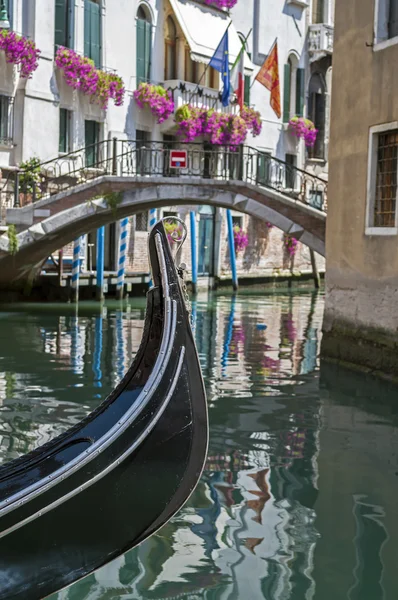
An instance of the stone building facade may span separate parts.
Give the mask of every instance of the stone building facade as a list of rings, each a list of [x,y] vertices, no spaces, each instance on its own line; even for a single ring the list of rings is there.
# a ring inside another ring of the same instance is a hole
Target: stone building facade
[[[34,40],[41,52],[39,67],[28,80],[20,79],[17,68],[5,62],[4,53],[0,51],[0,99],[6,109],[1,111],[0,166],[5,180],[15,166],[34,157],[44,162],[61,156],[65,161],[73,160],[70,153],[94,143],[113,139],[136,140],[144,146],[156,141],[171,143],[175,140],[175,124],[171,118],[159,125],[148,109],[139,109],[132,95],[141,81],[159,83],[172,92],[176,107],[188,102],[216,110],[237,111],[237,106],[222,107],[219,96],[221,85],[219,73],[206,67],[230,20],[225,12],[198,0],[43,0],[39,3],[20,0],[8,0],[7,4],[11,28]],[[248,144],[295,167],[305,168],[323,176],[327,174],[328,101],[332,48],[333,0],[269,0],[266,11],[261,0],[239,1],[230,12],[233,23],[229,30],[231,64],[245,39],[245,102],[261,112],[263,130],[257,138],[248,137]],[[249,236],[249,246],[237,257],[240,276],[271,275],[277,272],[305,271],[310,269],[309,251],[300,247],[293,261],[288,261],[282,233],[239,213],[233,213],[234,220]],[[127,88],[123,106],[110,105],[106,112],[83,94],[69,87],[59,69],[55,68],[54,55],[59,45],[73,48],[78,54],[91,57],[99,68],[121,75]],[[157,214],[172,213],[187,217],[189,210],[196,210],[199,272],[205,276],[230,277],[224,209],[212,211],[206,207],[186,207],[175,210],[166,207]],[[278,42],[282,108],[284,113],[279,120],[269,105],[269,92],[254,79],[276,37]],[[149,217],[142,213],[130,218],[128,271],[147,272],[146,245]],[[321,132],[320,153],[313,157],[289,130],[288,121],[294,115],[312,116]],[[119,222],[106,227],[105,242],[105,269],[116,271],[119,251]],[[95,270],[96,231],[86,235],[83,245],[83,269]],[[73,250],[71,244],[64,249],[64,259],[70,259]],[[318,256],[319,269],[323,270],[325,262]],[[6,207],[2,196],[1,219]]]
[[[329,154],[330,168],[329,207],[327,227],[327,294],[323,344],[323,355],[349,363],[367,367],[383,373],[398,375],[398,267],[397,228],[398,117],[397,76],[395,67],[398,59],[398,2],[394,0],[337,0],[333,82],[331,141]]]

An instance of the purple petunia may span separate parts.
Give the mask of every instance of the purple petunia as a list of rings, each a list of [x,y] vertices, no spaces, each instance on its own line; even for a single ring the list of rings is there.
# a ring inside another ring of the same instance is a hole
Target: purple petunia
[[[204,0],[204,2],[208,5],[213,5],[221,9],[227,8],[228,9],[232,8],[236,5],[238,0]]]
[[[18,35],[13,31],[2,29],[0,32],[0,50],[4,50],[7,63],[11,63],[16,65],[20,65],[20,77],[27,79],[31,77],[33,72],[38,68],[38,60],[40,56],[40,50],[36,48],[34,41]]]
[[[113,73],[108,73],[102,70],[96,68],[92,60],[78,54],[74,50],[63,47],[59,47],[55,57],[55,64],[63,73],[67,85],[77,90],[81,90],[84,94],[90,96],[92,101],[100,105],[102,109],[106,110],[111,98],[116,106],[121,106],[124,101],[125,87],[121,77]]]
[[[133,94],[138,106],[141,108],[148,106],[155,117],[156,115],[157,122],[160,124],[167,120],[174,112],[174,102],[172,99],[171,92],[159,85],[155,85],[147,83],[140,83],[140,84]]]
[[[295,117],[292,118],[289,122],[289,127],[299,139],[304,139],[306,147],[313,147],[316,141],[318,131],[315,127],[313,122],[308,119],[301,117]]]
[[[234,242],[236,254],[242,251],[247,247],[248,243],[248,237],[239,226],[235,226],[233,230],[234,236]]]

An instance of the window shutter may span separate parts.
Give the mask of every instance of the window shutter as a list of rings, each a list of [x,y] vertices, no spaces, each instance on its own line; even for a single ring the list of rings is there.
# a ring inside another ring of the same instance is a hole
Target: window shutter
[[[305,91],[304,87],[305,83],[305,70],[298,67],[296,75],[296,115],[300,117],[304,116],[304,99]]]
[[[91,53],[90,57],[94,62],[97,67],[101,67],[101,8],[99,3],[94,2],[90,2],[91,6],[91,19],[90,23],[91,35]]]
[[[148,82],[150,80],[151,66],[151,59],[152,37],[152,28],[151,24],[145,21],[145,77]]]
[[[54,41],[56,46],[68,46],[67,33],[68,13],[68,0],[56,0],[55,5],[55,36]]]
[[[136,67],[137,71],[136,75],[137,79],[137,87],[141,82],[145,81],[145,38],[146,24],[144,20],[137,19],[136,36]]]
[[[290,89],[291,75],[291,67],[289,63],[284,65],[284,89],[283,112],[283,122],[288,123],[290,119],[290,95],[291,87]]]
[[[68,45],[70,48],[74,48],[74,39],[75,17],[75,13],[74,0],[67,0],[68,6]]]
[[[67,153],[67,111],[64,109],[60,109],[60,113],[59,115],[60,119],[59,128],[59,152],[63,153]]]
[[[91,38],[91,15],[90,4],[89,0],[85,0],[84,9],[84,55],[90,58]]]

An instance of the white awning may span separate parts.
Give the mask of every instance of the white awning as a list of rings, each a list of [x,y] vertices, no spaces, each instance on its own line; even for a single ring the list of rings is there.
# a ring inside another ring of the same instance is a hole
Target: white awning
[[[187,0],[170,0],[174,13],[190,47],[192,59],[198,62],[209,63],[225,32],[230,22],[230,17],[221,11],[215,11],[208,6],[204,6]],[[229,53],[230,65],[234,64],[242,46],[242,43],[233,24],[229,28]],[[254,69],[254,65],[245,51],[245,71],[250,75]]]

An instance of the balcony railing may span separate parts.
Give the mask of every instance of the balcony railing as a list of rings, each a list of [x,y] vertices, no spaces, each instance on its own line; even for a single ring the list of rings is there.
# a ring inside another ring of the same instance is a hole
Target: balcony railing
[[[334,27],[326,24],[314,24],[309,26],[309,36],[308,45],[309,43],[308,51],[310,62],[314,62],[333,53],[333,49]]]
[[[180,80],[168,80],[164,82],[164,87],[171,91],[176,109],[186,104],[190,104],[198,108],[213,109],[217,111],[228,113],[237,113],[239,106],[231,104],[226,107],[223,106],[220,98],[220,91],[218,90],[187,82]]]

